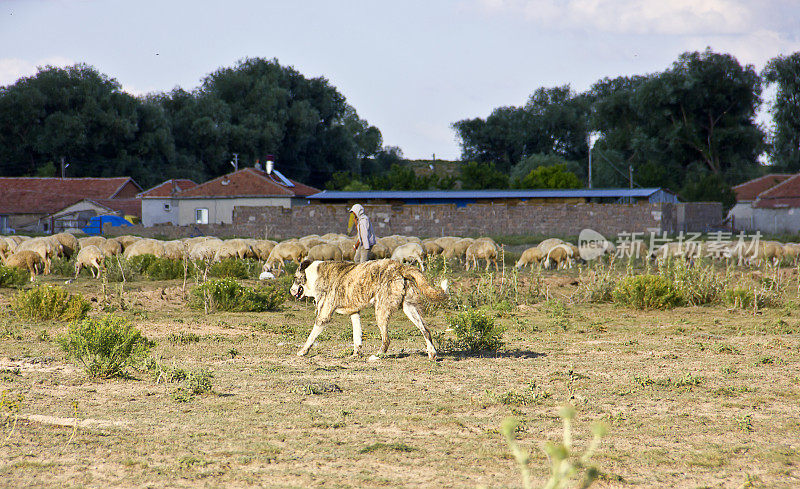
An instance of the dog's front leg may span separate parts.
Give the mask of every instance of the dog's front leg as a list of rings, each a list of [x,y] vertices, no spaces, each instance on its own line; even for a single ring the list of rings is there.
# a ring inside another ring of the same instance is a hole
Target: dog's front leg
[[[358,356],[361,354],[362,340],[362,328],[361,321],[359,313],[355,313],[350,316],[353,328],[353,341],[354,347],[353,356]]]
[[[297,355],[302,356],[306,355],[318,336],[324,329],[325,325],[330,319],[334,311],[332,305],[332,301],[326,301],[324,297],[319,300],[317,309],[316,320],[307,340],[303,347],[298,351]]]

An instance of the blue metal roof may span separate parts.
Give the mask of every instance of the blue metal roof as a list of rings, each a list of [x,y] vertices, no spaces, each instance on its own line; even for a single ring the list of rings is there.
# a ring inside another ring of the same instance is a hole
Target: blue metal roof
[[[445,191],[324,191],[307,197],[308,199],[323,200],[350,200],[381,199],[414,200],[418,199],[448,201],[463,199],[519,199],[542,198],[623,198],[627,197],[646,198],[661,190],[671,194],[669,190],[658,188],[601,188],[597,189],[543,189],[521,190],[467,190]]]

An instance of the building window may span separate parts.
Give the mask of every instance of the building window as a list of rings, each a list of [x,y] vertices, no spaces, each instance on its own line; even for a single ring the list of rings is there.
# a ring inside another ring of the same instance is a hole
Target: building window
[[[208,208],[199,208],[195,210],[195,224],[208,224]]]
[[[164,203],[163,209],[167,212],[171,211],[171,207],[170,203]]]

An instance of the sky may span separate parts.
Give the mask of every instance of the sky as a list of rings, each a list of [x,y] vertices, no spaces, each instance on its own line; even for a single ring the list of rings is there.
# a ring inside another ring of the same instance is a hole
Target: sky
[[[194,90],[209,73],[248,57],[274,58],[308,77],[326,77],[366,121],[382,130],[384,145],[399,146],[408,159],[459,159],[461,147],[451,124],[462,119],[488,116],[495,107],[523,105],[537,88],[570,84],[578,93],[587,90],[598,79],[666,71],[682,52],[710,49],[734,55],[742,65],[751,64],[760,71],[771,57],[800,51],[800,0],[402,0],[309,0],[287,1],[259,0],[193,1],[175,0],[0,0],[0,86],[13,84],[21,77],[35,75],[38,66],[85,63],[119,82],[124,90],[135,95],[169,91],[176,87]],[[767,125],[770,90],[766,92],[767,102],[759,119]]]

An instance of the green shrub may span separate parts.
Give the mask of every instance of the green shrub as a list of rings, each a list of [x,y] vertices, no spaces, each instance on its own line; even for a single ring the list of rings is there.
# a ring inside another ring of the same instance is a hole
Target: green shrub
[[[258,274],[261,268],[255,260],[242,260],[233,258],[229,258],[213,264],[210,269],[209,274],[211,277],[245,279],[253,277],[254,273]]]
[[[64,351],[78,359],[84,366],[89,375],[96,377],[124,376],[126,367],[135,363],[145,357],[154,344],[145,337],[125,319],[111,315],[107,315],[101,318],[91,318],[71,323],[67,336],[60,338],[60,343]]]
[[[454,330],[457,339],[454,346],[473,352],[477,351],[496,350],[503,346],[502,334],[502,330],[496,326],[494,320],[481,311],[477,310],[467,310],[456,315],[450,318],[449,323],[450,327]]]
[[[164,258],[157,257],[151,254],[146,254],[133,257],[129,261],[134,270],[152,280],[163,280],[180,279],[184,277],[184,271],[183,262]]]
[[[12,288],[10,287],[21,288],[30,280],[30,273],[26,270],[13,267],[7,267],[3,265],[0,265],[0,287]]]
[[[139,273],[136,267],[129,261],[120,256],[114,256],[112,257],[106,257],[104,263],[108,282],[122,282],[123,280],[131,280]]]
[[[728,306],[745,310],[752,309],[761,309],[767,307],[778,307],[784,303],[779,292],[774,288],[769,288],[762,285],[756,285],[749,287],[740,285],[725,290],[725,301]]]
[[[19,317],[24,319],[70,321],[83,319],[91,308],[90,303],[80,294],[71,294],[61,287],[43,284],[26,291],[19,291],[12,300],[12,308]]]
[[[286,291],[276,286],[267,286],[256,289],[240,285],[234,279],[225,278],[208,281],[194,288],[192,292],[193,297],[190,303],[191,307],[201,309],[240,312],[253,312],[276,311],[286,299]]]
[[[660,275],[646,274],[626,277],[619,282],[613,291],[613,298],[615,302],[639,309],[667,309],[685,304],[685,299],[672,281]]]
[[[75,260],[74,256],[71,258],[58,257],[51,260],[51,265],[50,269],[52,274],[61,276],[70,277],[74,275],[75,265]]]
[[[703,264],[699,261],[692,265],[682,260],[670,258],[662,262],[658,270],[659,274],[674,284],[684,299],[686,304],[698,306],[718,303],[723,298],[723,294],[727,284],[728,278],[714,270],[713,266]]]

